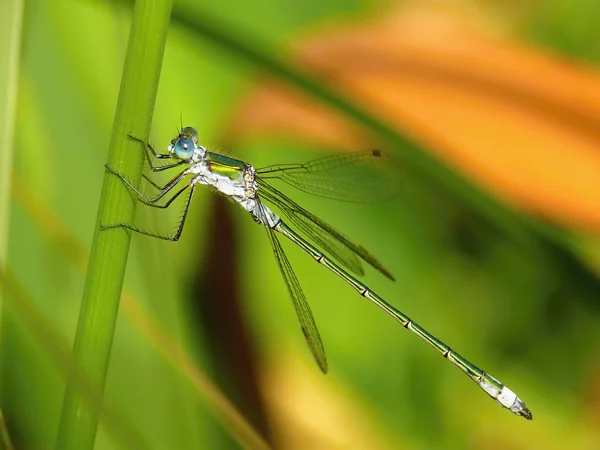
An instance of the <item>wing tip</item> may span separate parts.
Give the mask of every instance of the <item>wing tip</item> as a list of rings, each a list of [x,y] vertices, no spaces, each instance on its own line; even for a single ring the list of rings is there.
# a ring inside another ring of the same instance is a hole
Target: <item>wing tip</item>
[[[324,374],[326,375],[328,372],[328,365],[327,360],[323,360],[321,361],[317,360],[319,367],[323,373]]]
[[[395,277],[389,272],[386,270],[384,271],[382,271],[382,273],[385,277],[394,282],[396,281]]]

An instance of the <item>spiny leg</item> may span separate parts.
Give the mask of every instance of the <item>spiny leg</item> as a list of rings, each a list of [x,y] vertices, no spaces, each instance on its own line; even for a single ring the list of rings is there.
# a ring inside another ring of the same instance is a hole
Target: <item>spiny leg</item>
[[[162,166],[154,166],[149,162],[150,167],[153,173],[154,172],[159,172],[173,168],[177,167],[185,163],[186,162],[182,160],[175,163]]]
[[[158,204],[148,202],[141,198],[138,198],[138,201],[148,206],[155,208],[165,209],[169,207],[173,202],[175,200],[187,189],[189,188],[191,183],[188,183],[179,190],[169,199],[168,199],[164,205],[156,205]]]
[[[187,169],[181,172],[181,173],[174,177],[162,187],[157,185],[153,181],[152,184],[155,185],[161,192],[156,196],[152,198],[149,198],[142,193],[126,179],[123,175],[111,168],[107,165],[104,167],[111,173],[116,176],[125,184],[138,195],[140,199],[144,200],[144,203],[153,203],[159,200],[178,184],[182,179],[186,177],[189,173]]]
[[[151,151],[154,157],[158,159],[168,159],[173,157],[170,153],[160,153],[156,152],[150,144],[135,136],[131,134],[126,135],[131,139],[142,144],[145,150],[147,150]]]
[[[190,205],[196,185],[190,182],[180,190],[164,205],[155,205],[142,202],[151,206],[159,208],[166,208],[184,191],[190,186],[190,191],[183,213],[182,217],[175,235],[171,236],[162,235],[142,230],[132,225],[122,223],[107,225],[101,225],[101,229],[124,228],[148,236],[170,241],[178,241],[181,236],[189,210]]]
[[[144,174],[142,174],[143,179],[145,180],[157,189],[160,190],[161,190],[165,187],[159,185],[155,182],[149,177]]]
[[[157,159],[174,159],[173,155],[169,153],[157,153],[150,144],[130,134],[129,133],[128,137],[133,140],[140,143],[144,149],[144,154],[150,167],[153,172],[157,172],[167,170],[178,166],[184,163],[183,159],[174,163],[161,166],[154,166],[150,157],[150,153]]]

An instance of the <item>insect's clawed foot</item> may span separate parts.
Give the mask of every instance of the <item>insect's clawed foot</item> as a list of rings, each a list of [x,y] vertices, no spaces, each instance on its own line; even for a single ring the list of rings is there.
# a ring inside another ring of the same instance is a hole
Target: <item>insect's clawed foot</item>
[[[110,224],[102,224],[101,222],[100,227],[100,228],[104,230],[108,229],[117,228],[121,228],[132,229],[132,227],[131,226],[124,223]]]
[[[139,138],[133,134],[131,133],[129,133],[127,134],[128,138],[129,138],[137,142],[141,143],[145,146],[148,144],[143,140]]]
[[[115,175],[119,176],[122,174],[120,174],[115,170],[111,168],[108,164],[107,162],[104,166],[107,171]]]

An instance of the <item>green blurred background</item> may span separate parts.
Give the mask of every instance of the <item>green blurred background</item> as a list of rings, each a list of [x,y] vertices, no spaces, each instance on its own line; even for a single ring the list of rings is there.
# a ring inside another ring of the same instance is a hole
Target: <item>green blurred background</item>
[[[329,358],[330,374],[322,376],[307,350],[265,235],[244,213],[206,190],[198,190],[182,241],[172,244],[134,235],[125,284],[147,313],[157,319],[276,448],[524,448],[600,448],[600,281],[583,254],[576,255],[532,232],[520,241],[429,180],[408,171],[401,196],[381,204],[359,205],[334,202],[288,191],[294,199],[364,245],[396,276],[396,284],[367,269],[366,283],[423,326],[516,391],[534,413],[530,423],[498,407],[465,376],[299,250],[284,243],[315,315]],[[86,248],[90,247],[128,33],[128,10],[96,1],[25,1],[14,150],[14,175]],[[167,43],[151,139],[161,149],[181,122],[196,127],[204,145],[226,151],[255,165],[301,162],[332,150],[275,137],[247,140],[222,135],[232,113],[257,80],[258,70],[174,23]],[[136,325],[135,315],[119,316],[105,396],[155,449],[239,448],[232,437],[214,418],[214,412],[187,382],[186,375],[170,367]],[[64,391],[64,377],[17,313],[5,301],[2,328],[0,405],[16,449],[43,449],[53,447]],[[49,215],[34,219],[20,196],[12,194],[7,264],[45,318],[69,344],[74,337],[84,276],[69,257],[72,241],[48,238]],[[533,2],[468,2],[455,2],[501,24],[514,37],[593,64],[600,59],[597,19],[600,8],[593,0],[553,0]],[[240,29],[284,53],[292,42],[316,28],[356,22],[387,12],[390,3],[340,0],[291,2],[226,0],[201,6],[224,22],[233,35]],[[159,230],[170,229],[178,213],[138,210],[139,217]],[[96,449],[117,448],[111,433],[101,424]],[[197,6],[178,1],[180,11]]]

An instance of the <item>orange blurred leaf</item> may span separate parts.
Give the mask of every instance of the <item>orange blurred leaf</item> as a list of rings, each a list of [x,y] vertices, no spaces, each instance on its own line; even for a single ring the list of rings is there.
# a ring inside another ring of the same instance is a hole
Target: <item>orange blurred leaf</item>
[[[462,173],[509,203],[562,225],[596,231],[600,228],[600,76],[589,68],[496,35],[477,24],[473,19],[414,10],[321,33],[298,46],[295,55],[298,62],[378,116],[409,134]],[[369,147],[372,140],[357,127],[331,110],[275,81],[265,80],[248,97],[235,113],[230,124],[232,133],[241,136],[271,133],[352,149]]]

